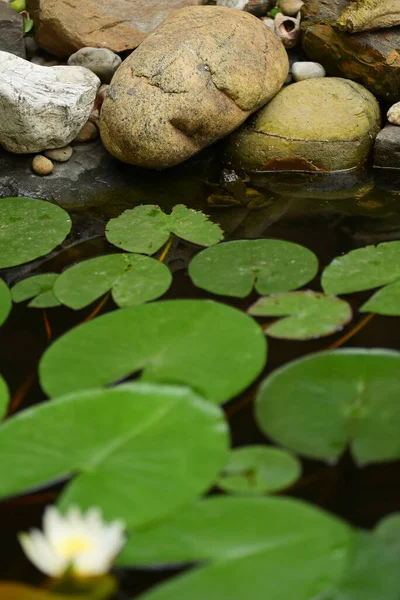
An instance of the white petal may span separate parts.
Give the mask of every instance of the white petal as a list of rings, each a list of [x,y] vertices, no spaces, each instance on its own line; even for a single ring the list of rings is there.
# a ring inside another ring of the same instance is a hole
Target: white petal
[[[44,534],[50,544],[53,548],[55,550],[59,542],[65,538],[68,532],[64,519],[56,507],[48,506],[45,511],[43,519],[43,528]]]
[[[26,555],[37,568],[47,575],[55,577],[59,576],[65,572],[68,566],[64,560],[54,552],[44,536],[39,530],[33,530],[28,534],[19,534],[19,540]]]

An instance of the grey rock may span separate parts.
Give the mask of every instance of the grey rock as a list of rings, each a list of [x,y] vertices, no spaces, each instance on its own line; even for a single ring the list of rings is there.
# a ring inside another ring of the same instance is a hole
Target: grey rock
[[[106,48],[85,47],[70,56],[68,60],[68,65],[75,66],[81,66],[90,70],[98,76],[103,83],[109,83],[118,67],[120,66],[122,59],[117,54]]]
[[[375,142],[373,162],[374,166],[381,168],[400,169],[400,127],[393,125],[388,125],[380,131],[376,138]]]
[[[45,156],[48,158],[57,162],[67,162],[71,157],[73,153],[73,150],[71,146],[64,146],[66,147],[56,149],[48,150],[44,152]]]
[[[41,67],[5,52],[0,53],[0,144],[7,150],[17,153],[34,153],[49,149],[63,147],[73,140],[89,117],[93,107],[100,81],[92,72],[81,67],[60,66],[52,67]]]
[[[26,58],[23,25],[23,20],[20,14],[18,13],[7,4],[3,2],[0,2],[0,51],[8,52],[22,58]]]

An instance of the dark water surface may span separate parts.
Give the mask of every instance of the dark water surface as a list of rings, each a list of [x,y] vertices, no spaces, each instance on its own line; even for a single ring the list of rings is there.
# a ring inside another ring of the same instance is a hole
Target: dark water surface
[[[249,185],[264,194],[267,206],[259,210],[249,210],[245,207],[213,208],[207,206],[207,198],[214,188],[208,182],[218,180],[219,167],[207,157],[188,168],[171,170],[161,174],[144,172],[130,187],[90,198],[82,205],[62,205],[70,212],[74,225],[72,233],[62,246],[48,256],[18,268],[4,270],[0,274],[10,285],[32,274],[52,271],[59,272],[67,266],[85,258],[116,251],[104,238],[104,226],[108,219],[141,203],[158,204],[167,211],[177,203],[204,210],[225,230],[227,239],[270,237],[296,242],[309,248],[319,257],[321,271],[335,256],[365,245],[400,239],[400,175],[395,172],[376,172],[372,174],[346,173],[337,175],[265,174],[255,176]],[[347,454],[334,466],[315,461],[304,461],[304,476],[288,493],[308,500],[362,527],[369,528],[385,515],[400,509],[400,461],[357,469]],[[43,311],[16,305],[1,331],[0,359],[1,369],[13,396],[20,394],[24,385],[29,389],[23,400],[22,408],[45,399],[35,378],[38,361],[48,344]],[[40,584],[41,578],[22,555],[16,540],[16,532],[39,524],[44,504],[55,501],[57,489],[53,489],[0,503],[0,579],[12,579]],[[165,298],[207,298],[212,296],[194,287],[186,273],[187,264],[198,248],[176,239],[165,261],[174,273],[174,281]],[[252,397],[258,386],[254,385],[251,390],[225,406],[231,424],[233,441],[235,446],[266,441],[255,425],[252,413]],[[400,349],[400,319],[376,316],[345,345],[347,346],[378,347]],[[301,356],[327,348],[343,333],[310,342],[298,342],[269,339],[269,360],[264,376],[281,365]],[[163,572],[120,571],[121,589],[118,600],[133,597],[167,576]],[[63,308],[48,309],[47,314],[52,340],[83,320],[94,307],[76,312]],[[235,300],[215,298],[245,310],[255,298]],[[369,296],[369,291],[347,297],[355,309]],[[306,287],[319,290],[317,278]],[[110,299],[101,312],[114,309]],[[357,310],[348,331],[359,319]]]

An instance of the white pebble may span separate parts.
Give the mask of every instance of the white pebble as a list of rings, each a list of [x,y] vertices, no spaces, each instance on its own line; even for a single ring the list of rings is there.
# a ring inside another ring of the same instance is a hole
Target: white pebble
[[[389,110],[387,114],[388,121],[392,124],[396,125],[400,125],[400,102],[398,102],[392,106]]]
[[[297,62],[293,64],[292,69],[292,76],[296,82],[314,78],[320,78],[325,77],[326,73],[325,69],[321,64],[314,62]]]

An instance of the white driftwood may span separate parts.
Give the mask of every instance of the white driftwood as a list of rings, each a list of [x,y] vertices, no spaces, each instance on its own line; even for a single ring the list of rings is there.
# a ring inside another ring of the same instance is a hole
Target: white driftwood
[[[43,67],[29,62],[6,52],[0,52],[0,143],[6,150],[16,153],[32,153],[66,146],[74,139],[89,117],[94,104],[100,81],[94,73],[83,67],[67,66]]]

